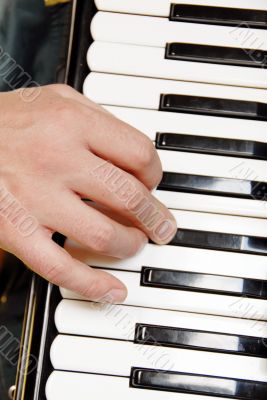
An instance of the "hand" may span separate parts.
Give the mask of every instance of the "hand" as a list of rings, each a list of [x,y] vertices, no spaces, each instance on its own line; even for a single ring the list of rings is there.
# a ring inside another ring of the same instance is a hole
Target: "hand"
[[[176,227],[174,219],[168,210],[152,196],[150,191],[161,181],[162,173],[160,161],[152,143],[144,135],[128,125],[120,121],[103,109],[69,87],[64,85],[52,85],[43,88],[33,103],[23,102],[19,91],[0,94],[1,111],[0,124],[0,246],[18,257],[30,268],[51,282],[74,291],[92,300],[99,300],[107,296],[117,302],[123,301],[127,293],[126,289],[122,283],[110,275],[100,270],[93,269],[72,257],[52,240],[52,234],[57,231],[81,244],[93,252],[120,258],[132,256],[147,243],[148,237],[160,244],[166,243],[175,235]],[[117,215],[115,219],[84,202],[85,198],[93,201]],[[128,220],[127,224],[119,222],[121,218]]]

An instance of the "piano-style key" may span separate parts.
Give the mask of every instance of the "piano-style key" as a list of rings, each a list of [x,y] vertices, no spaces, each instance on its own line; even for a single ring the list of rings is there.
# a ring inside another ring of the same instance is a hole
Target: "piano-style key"
[[[266,398],[267,390],[267,383],[240,380],[228,379],[219,377],[191,374],[186,374],[178,372],[171,373],[164,371],[159,371],[136,368],[132,368],[130,381],[131,386],[137,388],[161,390],[179,393],[191,393],[197,395],[209,395],[225,396],[231,399],[256,400],[263,400]]]
[[[255,10],[267,11],[267,6],[265,0],[255,0],[252,2],[249,0],[232,0],[230,5],[228,0],[181,0],[177,1],[169,0],[157,0],[156,4],[153,0],[142,0],[142,2],[136,2],[136,0],[125,0],[122,2],[119,0],[95,0],[96,5],[99,10],[106,11],[111,11],[123,13],[128,13],[154,16],[169,17],[170,15],[171,4],[177,3],[180,5],[195,5],[219,7],[229,7],[236,8],[241,10],[246,9],[251,10],[251,14]]]
[[[159,200],[169,208],[174,209],[192,210],[202,212],[208,212],[227,215],[232,215],[248,217],[263,218],[267,218],[267,209],[265,203],[261,200],[217,196],[213,196],[193,193],[161,190],[155,190],[153,193]]]
[[[244,198],[265,201],[267,200],[267,183],[261,182],[240,180],[229,178],[219,178],[196,175],[192,175],[168,172],[164,172],[162,180],[158,187],[159,190],[165,190],[170,191],[191,193],[206,194],[214,196],[226,196],[238,198]]]
[[[258,120],[267,121],[267,104],[253,101],[238,100],[215,98],[211,97],[171,94],[161,94],[159,111],[180,112],[194,114],[218,116],[233,118],[253,119]]]
[[[256,330],[254,321],[198,314],[159,310],[155,310],[142,307],[134,307],[84,302],[65,299],[61,301],[56,310],[55,317],[55,322],[59,333],[95,337],[135,341],[142,344],[159,344],[165,346],[187,348],[198,350],[213,351],[260,357],[267,357],[266,343],[266,322],[261,322]]]
[[[267,12],[262,10],[255,10],[239,9],[231,7],[221,7],[200,5],[180,4],[171,4],[170,19],[171,21],[188,22],[201,23],[205,24],[239,26],[246,26],[249,28],[256,28],[267,29]]]
[[[266,320],[267,316],[267,309],[266,300],[234,296],[226,294],[214,294],[185,290],[175,290],[167,288],[151,287],[146,287],[141,285],[141,273],[129,272],[117,270],[106,270],[124,283],[128,290],[128,296],[125,301],[125,305],[137,306],[169,310],[190,312],[224,316],[228,317],[243,318],[247,316],[249,319]],[[62,288],[61,291],[63,298],[71,299],[86,300],[80,296],[68,290]],[[250,308],[249,315],[247,315],[247,310],[244,310],[244,306]]]
[[[266,238],[267,221],[260,219],[246,218],[234,216],[230,216],[218,215],[206,213],[190,212],[175,210],[171,210],[171,211],[177,222],[178,230],[181,229],[196,230],[210,232],[219,232],[223,233],[250,236],[254,236],[262,238]]]
[[[211,46],[207,46],[199,44],[182,43],[176,42],[178,43],[168,43],[166,47],[165,56],[166,59],[188,61],[226,65],[257,68],[266,68],[267,56],[267,52],[259,50],[253,58],[251,49],[244,49],[229,47]],[[245,70],[239,69],[239,71],[245,73]]]
[[[207,352],[201,350],[197,351],[192,350],[137,344],[131,342],[115,340],[71,336],[67,335],[58,335],[51,346],[50,353],[51,361],[54,369],[66,371],[73,371],[89,373],[95,373],[130,377],[132,367],[146,368],[160,370],[177,371],[185,373],[201,374],[229,378],[245,379],[266,382],[267,380],[266,374],[267,360],[262,358],[251,357],[228,354]],[[118,358],[118,354],[124,355]]]
[[[135,400],[138,396],[138,400],[207,400],[207,396],[198,395],[196,399],[196,395],[190,394],[165,392],[157,390],[137,389],[129,386],[129,378],[124,377],[100,375],[58,371],[54,371],[49,377],[46,388],[46,394],[47,400],[72,400],[76,398],[80,400],[97,399],[101,399],[106,398],[108,389],[108,396],[110,400],[116,400],[120,399]],[[218,400],[218,397],[210,396],[208,400]],[[224,396],[221,400],[227,400]]]
[[[220,294],[220,293],[254,298],[267,299],[267,281],[247,279],[236,277],[220,276],[216,275],[179,271],[149,267],[143,266],[141,273],[141,285],[147,287],[168,288],[175,290],[187,290],[200,292]]]
[[[157,149],[179,151],[187,151],[193,153],[199,153],[237,157],[267,160],[267,143],[262,143],[253,141],[221,138],[216,138],[204,136],[188,135],[172,133],[167,133],[159,132],[156,136],[155,145]]]
[[[196,82],[263,88],[267,88],[267,70],[263,68],[267,62],[267,51],[265,56],[263,55],[255,60],[251,57],[250,50],[237,49],[221,47],[221,52],[222,64],[220,58],[217,59],[217,64],[210,63],[218,51],[211,46],[201,46],[201,44],[182,44],[185,46],[195,46],[197,55],[201,55],[201,47],[205,48],[207,54],[208,48],[212,55],[209,59],[204,52],[202,59],[206,59],[205,63],[201,62],[200,56],[192,60],[193,57],[182,57],[174,56],[174,44],[164,48],[153,47],[95,41],[89,48],[87,56],[87,61],[91,71],[148,77]],[[247,66],[239,66],[231,65],[230,60],[227,66],[227,57],[225,53],[235,51],[240,53],[240,62],[236,59],[236,63],[243,65],[247,59]],[[251,68],[251,66],[257,67],[259,68]],[[167,52],[170,48],[171,52]]]
[[[257,49],[267,51],[267,29],[259,29],[249,28],[246,23],[233,26],[229,26],[207,25],[203,23],[183,22],[173,22],[166,18],[153,17],[128,14],[124,14],[98,11],[94,17],[91,24],[91,30],[92,36],[95,41],[99,41],[120,43],[159,47],[165,48],[166,44],[178,42],[187,43],[196,43],[204,45],[240,48],[253,49],[252,56],[257,53]],[[263,10],[261,15],[266,14]],[[254,12],[249,12],[251,16]]]
[[[175,236],[169,244],[169,245],[182,246],[207,249],[227,251],[239,252],[251,254],[262,255],[263,256],[267,254],[267,237],[256,237],[244,235],[231,234],[218,232],[210,232],[188,229],[178,229],[178,230]]]
[[[215,98],[184,95],[162,94],[160,102],[160,111],[180,112],[198,114],[219,116],[231,118],[239,118],[260,120],[267,121],[267,105],[263,103],[249,101]]]
[[[261,339],[253,337],[247,337],[210,332],[177,328],[173,328],[164,326],[143,324],[136,324],[134,343],[141,344],[159,345],[163,346],[196,350],[214,351],[224,353],[260,357],[267,358],[267,352],[265,342]]]
[[[238,119],[232,119],[219,117],[178,113],[171,113],[152,110],[112,106],[105,106],[106,109],[120,119],[140,130],[148,136],[152,141],[156,141],[157,133],[160,132],[174,134],[178,134],[200,136],[204,136],[216,139],[224,139],[244,141],[257,141],[266,145],[267,141],[266,133],[267,127],[266,122],[260,121],[254,121]]]
[[[263,108],[266,107],[267,99],[267,91],[259,89],[236,87],[177,81],[118,75],[93,72],[88,75],[84,83],[84,94],[92,100],[100,104],[126,107],[141,108],[155,110],[159,110],[161,97],[164,94],[184,96],[203,97],[226,100],[256,103],[262,104]],[[197,102],[196,105],[201,104]]]
[[[218,178],[226,178],[241,181],[236,188],[236,192],[244,193],[244,195],[255,194],[256,196],[257,190],[264,195],[259,194],[259,198],[264,198],[265,184],[263,183],[267,182],[267,174],[266,161],[247,159],[229,157],[185,152],[179,152],[179,154],[168,150],[158,150],[158,153],[161,160],[162,166],[164,172],[170,172],[180,174],[197,175]],[[231,187],[231,181],[225,181],[225,188]],[[233,185],[230,191],[234,191]],[[218,180],[218,189],[220,185]],[[222,187],[223,182],[221,182]]]
[[[267,323],[263,321],[256,323],[252,320],[243,318],[243,319],[225,317],[166,310],[122,305],[113,305],[65,299],[58,304],[55,315],[55,322],[58,332],[64,334],[69,334],[81,336],[90,336],[95,337],[134,341],[136,333],[136,326],[147,324],[151,326],[159,326],[192,330],[200,330],[224,335],[237,336],[241,338],[248,337],[261,341],[261,345],[265,345],[267,338]]]

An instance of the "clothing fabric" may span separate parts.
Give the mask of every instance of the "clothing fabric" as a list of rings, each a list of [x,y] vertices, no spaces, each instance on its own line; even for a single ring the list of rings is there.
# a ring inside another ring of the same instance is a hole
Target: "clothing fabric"
[[[40,85],[44,85],[61,81],[63,81],[63,76],[65,60],[67,48],[67,41],[69,30],[71,3],[64,3],[48,7],[45,6],[44,0],[1,0],[0,5],[0,91],[9,91],[18,88],[11,86],[6,78],[7,58],[10,57],[10,64],[11,66],[13,59],[17,67],[17,72],[22,71],[26,72],[30,77]]]

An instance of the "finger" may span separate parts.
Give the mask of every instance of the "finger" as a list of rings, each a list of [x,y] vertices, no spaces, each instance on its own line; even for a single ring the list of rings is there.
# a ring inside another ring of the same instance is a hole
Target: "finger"
[[[70,254],[53,242],[49,233],[41,229],[29,238],[25,238],[16,255],[31,269],[49,281],[57,285],[75,292],[93,301],[107,301],[117,303],[123,302],[127,294],[127,290],[123,283],[111,275],[100,270],[91,268],[70,256]]]
[[[74,90],[65,85],[52,85],[52,90],[62,94],[65,97],[77,101],[83,105],[84,115],[84,131],[90,150],[102,158],[111,162],[134,175],[150,189],[154,188],[158,185],[162,178],[162,169],[160,160],[156,150],[150,139],[142,133],[114,116],[105,110]],[[90,132],[94,131],[94,134],[88,134],[88,124],[90,124]],[[96,112],[92,115],[92,109]]]
[[[126,258],[132,256],[147,244],[147,238],[145,234],[138,229],[133,227],[127,227],[113,220],[107,216],[85,204],[78,196],[70,192],[63,196],[59,207],[54,208],[55,211],[50,212],[51,218],[49,228],[59,232],[72,239],[96,253],[111,256],[118,258]]]
[[[73,191],[80,194],[81,197],[86,198],[98,203],[120,215],[127,218],[133,225],[140,229],[153,241],[159,244],[164,244],[169,242],[175,234],[177,230],[176,221],[169,210],[153,196],[147,188],[132,175],[109,163],[105,162],[96,156],[85,157],[80,155],[80,163],[84,166],[81,170],[69,184]],[[88,166],[85,167],[86,161]]]
[[[118,119],[107,115],[103,115],[95,121],[94,130],[97,134],[88,136],[88,144],[90,150],[104,160],[108,160],[119,167],[133,175],[151,190],[159,184],[162,178],[162,166],[157,152],[151,140],[145,135],[129,125]]]

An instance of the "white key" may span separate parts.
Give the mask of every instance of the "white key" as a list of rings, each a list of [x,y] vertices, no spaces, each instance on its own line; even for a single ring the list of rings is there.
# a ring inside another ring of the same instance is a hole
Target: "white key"
[[[86,96],[97,103],[107,105],[121,106],[159,110],[160,98],[161,94],[175,94],[217,98],[237,100],[251,101],[267,103],[267,90],[235,87],[197,83],[157,79],[137,77],[132,77],[120,75],[97,73],[90,73],[85,80],[83,89]]]
[[[241,158],[233,157],[221,156],[183,152],[177,152],[169,150],[158,150],[162,165],[163,171],[170,172],[200,175],[228,178],[236,178],[242,181],[244,185],[246,180],[250,191],[250,181],[267,182],[267,162],[258,160],[247,159],[245,160]],[[239,173],[240,169],[244,171],[244,167],[249,172],[246,177]]]
[[[143,368],[164,369],[175,371],[225,377],[229,377],[267,382],[267,360],[251,357],[180,349],[172,348],[165,348],[160,346],[138,345],[131,342],[104,339],[88,338],[63,335],[58,335],[51,346],[50,355],[52,364],[55,369],[71,371],[118,375],[129,377],[132,366]]]
[[[228,0],[175,0],[177,1],[169,0],[157,0],[156,2],[153,0],[144,0],[140,1],[132,0],[95,0],[96,5],[99,10],[108,11],[113,11],[117,12],[149,15],[154,16],[158,16],[169,17],[170,13],[170,4],[175,3],[191,5],[202,5],[218,7],[230,7],[244,9],[252,9],[267,10],[266,0],[255,0],[252,2],[249,0],[231,0],[231,2]]]
[[[266,202],[259,200],[254,200],[235,198],[215,196],[168,191],[156,190],[153,193],[159,200],[169,208],[174,209],[179,209],[195,211],[216,213],[230,215],[245,216],[259,218],[267,218],[267,207]]]
[[[227,295],[211,294],[195,292],[140,286],[140,273],[110,270],[106,270],[123,282],[128,290],[128,295],[124,303],[128,305],[169,310],[208,314],[239,318],[246,318],[246,311],[244,311],[244,298]],[[245,298],[245,303],[248,308],[253,311],[253,315],[249,315],[249,319],[255,319],[259,321],[267,320],[267,304],[266,300],[252,299]],[[62,298],[85,300],[86,299],[66,289],[61,289]]]
[[[159,391],[155,390],[137,389],[129,387],[129,379],[121,377],[98,375],[73,373],[69,372],[55,371],[50,376],[47,382],[46,389],[46,394],[47,400],[72,400],[76,399],[81,400],[97,400],[107,398],[107,391],[109,400],[119,400],[123,399],[132,400],[159,400],[207,400],[207,396]],[[208,396],[209,400],[218,400],[218,397]],[[228,400],[225,398],[219,398],[222,400]]]
[[[123,107],[111,106],[105,106],[106,109],[120,119],[146,134],[152,141],[156,141],[156,132],[176,133],[233,139],[259,141],[259,142],[267,143],[267,123],[262,121],[256,121],[219,117],[178,113],[164,112],[157,111]]]
[[[150,308],[128,306],[124,305],[100,304],[89,302],[70,300],[65,299],[60,302],[56,310],[55,317],[56,326],[59,333],[107,338],[133,341],[135,337],[135,324],[147,324],[161,326],[182,328],[237,335],[260,337],[260,338],[267,337],[267,323],[262,321],[255,324],[255,321],[250,320],[189,313],[150,309]]]
[[[105,12],[100,11],[96,13],[91,23],[91,31],[94,40],[109,42],[123,43],[161,47],[165,47],[166,43],[178,42],[187,43],[199,43],[207,45],[233,47],[251,49],[267,50],[267,31],[263,29],[250,29],[246,27],[220,26],[170,21],[166,18],[153,17],[136,15]]]
[[[172,151],[158,150],[163,169],[166,172],[183,173],[191,175],[198,175],[237,179],[240,181],[240,187],[246,184],[249,194],[251,189],[251,181],[263,182],[267,182],[267,174],[266,161],[245,160],[238,158],[232,158],[209,155],[193,154],[180,152],[178,153]],[[212,212],[226,214],[266,218],[267,214],[267,204],[266,200],[244,199],[240,199],[234,196],[227,198],[207,195],[193,194],[156,190],[155,193],[156,197],[170,208],[201,211],[206,212]],[[235,188],[238,192],[238,182]]]
[[[123,260],[92,254],[86,249],[68,238],[65,244],[65,248],[72,256],[89,265],[97,267],[135,271],[140,271],[143,265],[158,268],[162,268],[203,273],[242,277],[246,278],[267,280],[267,257],[256,255],[227,252],[175,246],[159,246],[152,244],[147,244],[144,249],[133,257]]]
[[[267,220],[232,216],[217,215],[213,214],[205,213],[193,212],[177,210],[171,210],[173,215],[177,222],[179,228],[189,229],[200,230],[211,232],[222,232],[226,233],[244,235],[264,237],[264,239],[267,235]]]
[[[90,46],[87,56],[88,65],[91,71],[149,77],[187,81],[239,86],[250,87],[267,88],[267,70],[260,68],[253,68],[203,63],[199,62],[191,62],[165,59],[165,49],[162,48],[103,42],[96,41]]]

